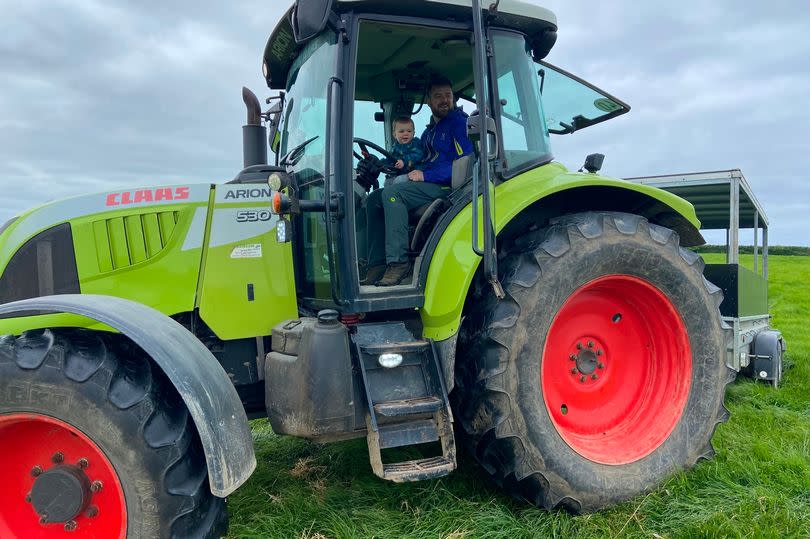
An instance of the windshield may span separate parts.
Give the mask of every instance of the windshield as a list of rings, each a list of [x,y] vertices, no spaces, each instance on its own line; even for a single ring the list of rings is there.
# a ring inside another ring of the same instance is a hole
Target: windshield
[[[286,103],[281,126],[280,156],[287,156],[286,164],[288,170],[293,176],[300,200],[324,200],[325,147],[327,123],[326,118],[327,88],[328,82],[335,72],[336,34],[328,31],[305,45],[291,66],[286,89]],[[305,297],[330,297],[331,291],[325,223],[325,214],[316,212],[301,213],[300,227],[297,231],[299,241],[295,242],[299,268],[299,291]]]
[[[281,128],[281,145],[279,155],[283,156],[312,138],[318,137],[302,148],[293,168],[299,170],[309,167],[322,174],[324,167],[324,147],[326,123],[326,87],[333,70],[325,67],[334,65],[335,51],[335,35],[330,33],[318,37],[307,43],[291,66],[286,91],[286,101]]]

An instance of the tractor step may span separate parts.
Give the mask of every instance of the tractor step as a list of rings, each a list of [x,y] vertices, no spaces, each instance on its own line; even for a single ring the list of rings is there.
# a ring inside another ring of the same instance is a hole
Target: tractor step
[[[384,464],[382,478],[388,480],[395,482],[404,482],[433,479],[444,476],[448,474],[456,468],[455,463],[447,458],[442,457],[433,457],[399,463]]]
[[[420,341],[402,342],[395,342],[376,344],[369,344],[363,346],[364,351],[370,354],[395,353],[405,354],[410,353],[418,353],[430,350],[430,342],[418,340]]]
[[[411,399],[406,399],[381,402],[374,404],[374,409],[376,413],[387,417],[394,417],[412,414],[429,413],[436,412],[442,407],[443,403],[440,398],[433,396],[428,396]]]
[[[446,475],[456,468],[456,454],[452,423],[453,420],[439,359],[432,341],[415,338],[402,323],[383,323],[379,324],[358,324],[356,333],[352,335],[359,369],[362,379],[367,407],[366,422],[370,462],[374,473],[381,478],[397,482],[424,480]],[[383,463],[381,451],[385,449],[435,443],[441,444],[442,456],[399,462]]]
[[[429,419],[401,423],[380,425],[377,434],[379,448],[383,449],[428,443],[440,440],[436,422]]]

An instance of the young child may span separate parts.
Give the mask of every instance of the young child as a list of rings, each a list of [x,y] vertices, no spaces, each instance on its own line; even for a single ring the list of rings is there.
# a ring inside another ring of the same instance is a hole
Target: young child
[[[426,153],[423,145],[419,138],[414,136],[415,130],[414,122],[409,117],[397,117],[393,123],[393,133],[395,141],[390,152],[398,159],[393,163],[389,158],[389,164],[393,164],[396,168],[402,171],[401,175],[385,179],[385,186],[409,181],[407,173],[417,168],[424,160]]]

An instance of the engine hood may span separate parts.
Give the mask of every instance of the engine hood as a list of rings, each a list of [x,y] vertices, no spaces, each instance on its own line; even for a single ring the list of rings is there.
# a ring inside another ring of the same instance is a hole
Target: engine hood
[[[145,207],[181,205],[192,203],[205,203],[209,200],[212,184],[183,184],[179,185],[117,190],[107,192],[73,197],[49,202],[27,211],[11,222],[0,234],[0,268],[4,267],[11,257],[22,244],[42,231],[78,218],[120,210],[132,209],[139,210]]]

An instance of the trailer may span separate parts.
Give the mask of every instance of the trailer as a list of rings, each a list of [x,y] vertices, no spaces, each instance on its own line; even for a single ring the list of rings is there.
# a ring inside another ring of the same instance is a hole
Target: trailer
[[[786,349],[786,343],[780,332],[770,327],[771,316],[768,311],[768,238],[769,222],[765,212],[740,169],[625,178],[633,182],[657,187],[677,195],[692,204],[701,223],[701,230],[726,230],[726,262],[722,264],[706,264],[704,272],[705,278],[723,290],[724,300],[720,307],[723,320],[731,327],[732,335],[728,345],[727,365],[734,370],[760,380],[770,382],[776,388],[781,380],[783,354]],[[753,267],[749,269],[740,264],[739,255],[740,230],[753,230]]]

